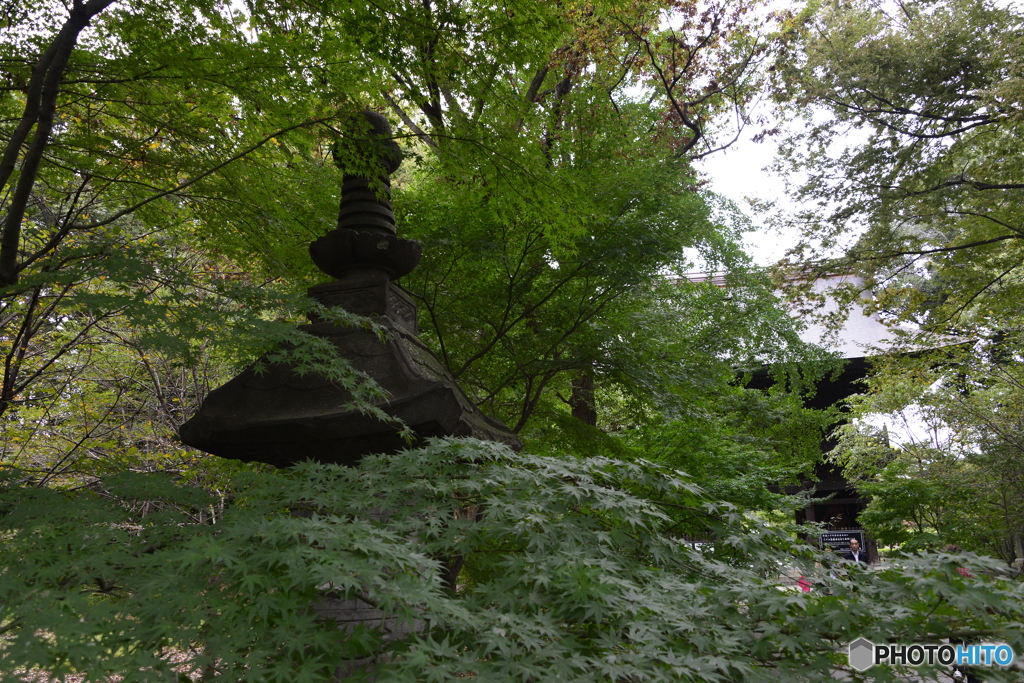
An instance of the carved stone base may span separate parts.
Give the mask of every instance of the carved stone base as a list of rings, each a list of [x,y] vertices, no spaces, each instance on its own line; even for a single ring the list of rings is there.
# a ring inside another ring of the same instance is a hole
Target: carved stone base
[[[423,621],[417,620],[411,623],[407,621],[400,622],[397,617],[389,616],[379,609],[359,599],[346,600],[335,598],[325,598],[313,608],[320,618],[335,621],[341,631],[349,634],[360,624],[369,629],[380,629],[384,643],[402,639],[410,633],[422,631],[425,625]],[[336,670],[335,681],[344,681],[352,674],[358,671],[370,672],[376,664],[388,661],[390,653],[379,655],[371,655],[358,659],[351,660]],[[371,674],[369,681],[374,682],[377,678]]]

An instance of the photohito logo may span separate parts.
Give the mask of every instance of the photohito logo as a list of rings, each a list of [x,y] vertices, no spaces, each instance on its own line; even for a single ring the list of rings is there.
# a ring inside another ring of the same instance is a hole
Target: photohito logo
[[[919,666],[925,664],[931,665],[938,664],[946,666],[968,665],[973,666],[994,666],[1007,667],[1014,661],[1014,653],[1011,647],[1005,644],[936,644],[874,644],[863,637],[849,643],[849,662],[851,667],[861,672],[874,665],[881,664]]]

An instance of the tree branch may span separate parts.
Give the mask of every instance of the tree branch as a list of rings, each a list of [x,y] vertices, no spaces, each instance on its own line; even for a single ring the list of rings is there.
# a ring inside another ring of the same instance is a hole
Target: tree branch
[[[533,78],[524,97],[524,107],[529,107],[536,102],[537,95],[549,71],[549,66],[546,64],[538,69]],[[521,132],[525,120],[525,116],[521,116],[517,121],[513,129],[517,133]]]
[[[132,213],[143,206],[166,196],[174,194],[194,184],[236,161],[241,159],[268,143],[271,139],[281,136],[288,132],[304,127],[326,122],[337,118],[332,116],[307,121],[281,129],[265,137],[255,144],[234,155],[223,162],[192,178],[168,190],[160,192],[118,212],[105,219],[86,224],[73,224],[72,229],[88,230],[106,225],[124,216]]]
[[[899,251],[892,251],[876,255],[851,255],[850,260],[858,261],[879,260],[890,259],[897,256],[921,256],[931,254],[952,252],[1000,242],[1008,240],[1022,239],[1022,236],[1018,234],[1012,235],[1005,235],[990,239],[984,240],[958,245],[930,249]]]
[[[76,0],[69,17],[50,46],[33,69],[33,84],[29,84],[32,97],[26,101],[26,108],[15,136],[8,144],[0,164],[0,179],[5,187],[9,180],[22,145],[34,122],[36,129],[25,155],[0,238],[0,284],[14,285],[17,281],[17,255],[25,210],[38,173],[40,163],[51,134],[62,76],[81,31],[87,26],[92,17],[110,5],[115,0],[92,0],[84,4]],[[34,99],[36,86],[39,91],[38,99]]]
[[[393,111],[400,117],[403,122],[416,136],[430,147],[436,150],[437,146],[436,142],[414,122],[392,97],[389,93],[382,91],[382,95],[389,104]]]

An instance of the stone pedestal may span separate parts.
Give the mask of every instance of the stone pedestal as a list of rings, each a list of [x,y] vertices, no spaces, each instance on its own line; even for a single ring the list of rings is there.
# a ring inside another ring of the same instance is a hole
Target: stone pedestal
[[[397,617],[389,616],[379,609],[359,599],[348,600],[335,598],[326,598],[313,607],[320,618],[336,621],[339,629],[347,634],[351,634],[358,625],[377,630],[381,635],[383,643],[399,640],[411,633],[422,631],[425,622],[417,620],[411,623],[407,621],[400,622]],[[335,681],[344,681],[352,674],[361,670],[371,670],[375,665],[389,660],[390,654],[385,653],[380,655],[370,655],[349,661],[335,671]],[[376,681],[375,677],[371,676],[370,682]]]
[[[311,374],[300,375],[289,366],[262,362],[263,370],[259,375],[251,366],[226,384],[210,393],[197,414],[180,429],[183,442],[218,456],[284,467],[311,458],[322,462],[355,465],[364,454],[395,452],[407,446],[395,426],[351,408],[352,395],[324,378]],[[515,448],[522,447],[518,437],[505,426],[483,414],[463,392],[434,353],[417,338],[416,304],[382,273],[370,271],[311,288],[309,294],[328,306],[340,305],[348,311],[376,319],[391,335],[383,344],[374,332],[316,321],[300,329],[330,341],[353,366],[373,377],[389,396],[377,406],[411,427],[418,439],[434,436],[463,436],[503,442]]]

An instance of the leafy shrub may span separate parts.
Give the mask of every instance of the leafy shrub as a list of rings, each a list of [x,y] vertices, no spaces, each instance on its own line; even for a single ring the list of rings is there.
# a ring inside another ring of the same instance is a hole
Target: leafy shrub
[[[834,580],[815,569],[816,551],[752,520],[731,505],[710,503],[685,475],[653,465],[596,457],[583,460],[513,453],[503,446],[470,440],[435,440],[420,449],[366,458],[357,469],[307,463],[283,472],[240,474],[235,498],[215,524],[186,523],[190,512],[209,503],[201,492],[157,475],[121,475],[98,489],[70,493],[17,487],[10,475],[0,497],[2,560],[0,580],[0,672],[7,677],[35,668],[58,676],[83,671],[92,682],[118,673],[127,681],[174,681],[178,671],[230,681],[326,681],[349,660],[375,654],[377,681],[438,681],[471,676],[486,681],[830,681],[846,664],[845,644],[855,639],[933,642],[952,633],[1008,642],[1021,653],[1022,585],[998,575],[1000,563],[974,556],[921,555],[882,570],[838,569]],[[311,609],[326,595],[363,600],[420,629],[394,641],[374,629],[341,630]],[[779,586],[782,569],[829,581],[828,590],[808,593]],[[896,680],[889,669],[868,670],[873,680]],[[171,653],[188,653],[187,664],[171,664]],[[966,561],[974,577],[968,580],[955,570]],[[1006,672],[993,672],[987,680],[1012,680]],[[360,669],[345,680],[368,676]]]

